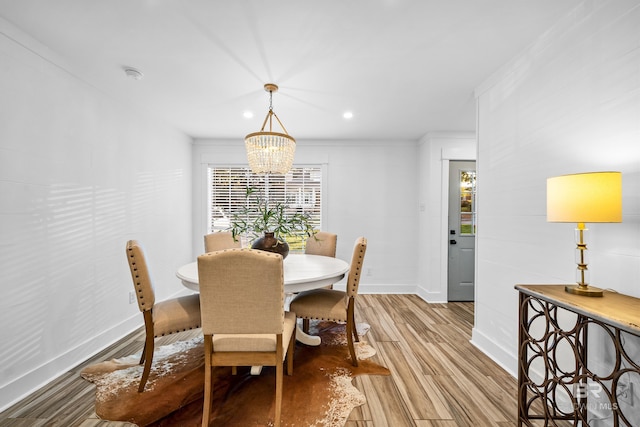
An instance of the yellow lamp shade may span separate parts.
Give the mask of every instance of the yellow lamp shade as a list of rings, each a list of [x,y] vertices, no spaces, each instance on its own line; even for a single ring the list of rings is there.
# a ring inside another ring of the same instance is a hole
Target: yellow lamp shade
[[[592,172],[559,176],[547,179],[547,222],[600,223],[609,223],[622,222],[622,180],[620,172]]]

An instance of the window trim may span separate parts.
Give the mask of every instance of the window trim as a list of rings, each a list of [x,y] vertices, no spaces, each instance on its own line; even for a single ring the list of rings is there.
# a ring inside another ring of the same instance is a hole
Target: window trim
[[[203,165],[202,177],[204,184],[203,222],[205,234],[211,232],[210,215],[209,209],[212,203],[211,196],[212,196],[209,179],[209,168],[248,168],[247,164],[229,163],[205,162],[201,165]],[[321,182],[320,186],[322,199],[320,213],[320,221],[322,229],[328,229],[328,224],[327,213],[328,209],[327,184],[327,163],[294,163],[293,168],[315,168],[319,169],[321,177]]]

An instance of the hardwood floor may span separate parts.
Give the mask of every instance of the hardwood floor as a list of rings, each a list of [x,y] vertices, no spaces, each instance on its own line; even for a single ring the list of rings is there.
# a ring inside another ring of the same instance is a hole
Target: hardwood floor
[[[391,369],[391,377],[356,377],[354,384],[367,396],[367,404],[353,410],[346,427],[397,426],[437,427],[452,426],[515,426],[517,406],[516,395],[517,381],[469,342],[473,323],[473,303],[428,304],[415,295],[359,295],[358,302],[357,321],[369,322],[371,329],[365,338],[377,351],[376,360]]]
[[[345,427],[389,427],[514,426],[517,408],[516,395],[516,380],[472,345],[469,341],[473,324],[473,303],[428,304],[415,295],[358,295],[356,312],[357,322],[367,322],[372,327],[364,339],[377,350],[374,360],[392,370],[392,376],[364,376],[354,378],[354,385],[366,395],[367,403],[353,410]],[[94,362],[135,353],[141,349],[144,338],[143,330],[138,330],[0,414],[0,426],[125,427],[134,424],[99,420],[94,413],[94,385],[80,378],[79,373],[85,366]],[[158,339],[160,345],[197,335],[199,330]]]

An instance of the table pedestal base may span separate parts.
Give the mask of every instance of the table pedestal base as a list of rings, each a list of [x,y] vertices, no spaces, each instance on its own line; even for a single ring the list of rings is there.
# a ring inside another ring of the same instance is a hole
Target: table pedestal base
[[[313,336],[308,334],[304,332],[298,323],[296,334],[296,340],[301,343],[310,346],[319,346],[321,343],[321,338],[318,336]]]

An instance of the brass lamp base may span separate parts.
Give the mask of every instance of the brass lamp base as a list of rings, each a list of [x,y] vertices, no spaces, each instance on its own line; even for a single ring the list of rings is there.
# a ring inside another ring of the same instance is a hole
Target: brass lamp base
[[[603,297],[603,290],[598,288],[587,286],[589,285],[581,285],[577,284],[575,285],[569,285],[565,286],[565,291],[572,294],[591,297]]]

